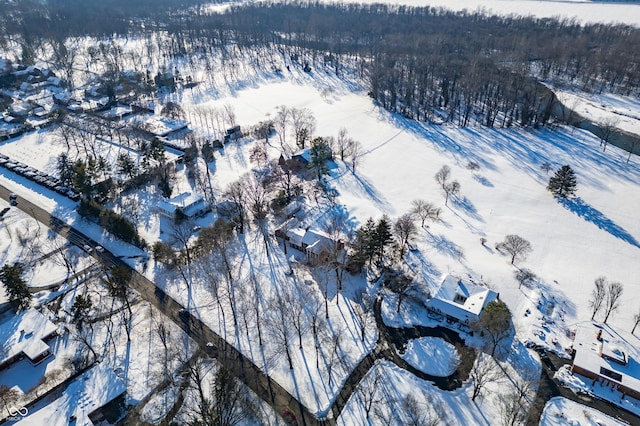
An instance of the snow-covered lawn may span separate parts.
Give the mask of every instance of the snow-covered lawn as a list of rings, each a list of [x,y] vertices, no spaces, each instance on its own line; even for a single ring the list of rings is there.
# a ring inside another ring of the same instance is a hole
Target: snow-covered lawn
[[[388,361],[380,361],[374,366],[360,383],[358,390],[352,395],[338,419],[337,424],[343,426],[377,425],[390,424],[409,424],[407,402],[407,398],[415,398],[418,410],[426,415],[426,418],[438,417],[442,424],[469,425],[492,425],[491,416],[481,411],[478,405],[472,403],[464,388],[450,392],[440,390],[430,382],[420,379],[403,369]],[[372,398],[374,402],[367,418],[365,402]]]
[[[400,356],[407,362],[421,371],[434,376],[446,377],[454,372],[459,362],[459,358],[455,347],[441,338],[428,337],[417,338],[408,342],[405,352]]]
[[[600,411],[575,402],[562,397],[554,397],[546,404],[540,420],[540,426],[562,426],[566,425],[577,426],[621,426],[626,424],[600,412]]]

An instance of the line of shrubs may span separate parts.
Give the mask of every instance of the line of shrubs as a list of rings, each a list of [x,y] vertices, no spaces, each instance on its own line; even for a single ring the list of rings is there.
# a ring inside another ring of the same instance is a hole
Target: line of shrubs
[[[99,223],[102,227],[111,233],[116,237],[124,241],[132,244],[140,248],[146,248],[146,242],[141,238],[134,225],[124,217],[110,209],[103,208],[100,204],[93,200],[83,198],[78,207],[78,212],[81,216]]]

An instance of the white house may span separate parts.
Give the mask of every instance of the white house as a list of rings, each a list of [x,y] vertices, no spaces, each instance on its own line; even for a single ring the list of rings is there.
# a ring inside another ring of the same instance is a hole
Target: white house
[[[297,227],[286,231],[286,239],[291,247],[305,253],[309,262],[315,264],[326,260],[330,254],[335,249],[341,250],[343,243],[332,238],[332,236],[324,232],[316,230],[311,230]]]
[[[185,192],[175,197],[165,200],[159,202],[157,207],[160,215],[173,220],[177,209],[181,209],[184,214],[189,218],[195,217],[209,210],[209,206],[201,196],[187,192]]]
[[[632,334],[605,324],[600,324],[592,322],[587,322],[581,324],[577,327],[572,348],[574,355],[572,368],[573,372],[600,382],[636,399],[640,399],[640,338]]]
[[[447,320],[460,322],[468,325],[478,320],[483,309],[489,302],[497,300],[500,297],[498,293],[486,287],[462,280],[460,277],[453,275],[447,275],[444,279],[438,291],[432,298],[427,301],[426,305],[428,309],[446,317]]]
[[[50,321],[41,313],[34,308],[32,308],[15,316],[5,323],[0,324],[0,341],[2,345],[0,348],[0,370],[8,367],[15,362],[26,356],[32,363],[37,364],[46,358],[50,355],[50,348],[46,342],[57,335],[57,326]]]

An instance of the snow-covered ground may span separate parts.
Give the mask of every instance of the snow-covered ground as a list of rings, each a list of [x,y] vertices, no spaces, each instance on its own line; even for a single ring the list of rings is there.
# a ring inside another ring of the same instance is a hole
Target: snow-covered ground
[[[584,93],[577,91],[570,91],[553,88],[559,101],[566,107],[589,120],[595,123],[610,123],[622,131],[636,135],[640,135],[640,113],[637,100],[624,96],[605,93],[601,94]]]
[[[600,411],[577,403],[562,397],[553,397],[546,405],[540,420],[540,426],[562,426],[566,425],[579,426],[621,426],[626,424],[600,412]]]
[[[434,376],[446,377],[454,372],[459,362],[458,354],[454,346],[440,338],[426,337],[410,340],[407,344],[406,351],[400,356],[407,362],[421,371]]]
[[[625,296],[638,294],[640,283],[635,279],[640,237],[637,213],[640,209],[640,168],[635,158],[627,165],[625,153],[613,146],[602,154],[597,138],[585,131],[565,129],[512,129],[460,128],[417,123],[387,112],[375,105],[358,84],[317,70],[310,74],[293,71],[280,76],[247,73],[226,86],[219,81],[203,84],[187,92],[168,96],[182,105],[196,134],[208,135],[211,123],[201,121],[202,111],[235,110],[236,122],[245,128],[275,115],[277,105],[311,109],[317,121],[316,136],[335,136],[342,127],[363,146],[363,157],[355,174],[338,159],[327,180],[337,191],[336,210],[343,211],[351,228],[386,213],[393,219],[409,211],[413,199],[424,199],[442,207],[442,220],[420,231],[406,265],[429,290],[436,288],[447,271],[471,276],[495,289],[512,310],[519,340],[539,340],[559,350],[568,346],[567,332],[573,324],[589,318],[588,301],[594,278],[604,275],[625,285]],[[152,263],[146,273],[172,296],[226,338],[314,412],[325,414],[348,372],[376,343],[375,327],[368,327],[364,343],[359,340],[358,322],[354,314],[358,293],[367,289],[363,277],[347,277],[344,292],[329,291],[329,330],[342,335],[337,351],[343,361],[329,375],[327,362],[318,368],[312,333],[305,333],[302,351],[292,344],[294,368],[292,372],[273,338],[260,347],[256,327],[251,327],[251,303],[244,303],[237,329],[228,310],[223,318],[210,281],[194,267],[188,286],[180,276]],[[322,302],[322,278],[317,271],[294,263],[292,276],[288,273],[292,262],[273,238],[266,241],[254,226],[237,243],[236,283],[260,289],[260,308],[271,307],[282,290],[297,295],[307,292]],[[67,221],[80,226],[87,234],[120,255],[132,255],[141,251],[105,237],[102,230],[70,213],[75,204],[0,167],[0,183]],[[255,141],[245,140],[227,146],[210,165],[216,195],[254,166],[248,158]],[[578,198],[563,204],[556,201],[545,189],[549,176],[539,167],[547,161],[555,167],[570,163],[578,177]],[[142,190],[131,196],[145,210],[138,223],[146,241],[169,240],[171,231],[152,210],[157,197]],[[462,407],[450,416],[465,424],[487,422],[462,389],[452,393],[436,393],[446,407]],[[509,258],[493,247],[508,234],[518,234],[530,241],[534,249],[530,256],[511,265]],[[453,179],[459,180],[462,192],[444,207],[444,197],[433,176],[444,164],[451,166]],[[392,300],[384,303],[385,319],[404,325],[434,321],[409,308],[393,317]],[[620,309],[611,318],[609,323],[629,329],[637,306],[631,297],[624,297]],[[29,134],[18,140],[38,147],[45,168],[60,150],[37,141],[43,133]],[[513,275],[519,266],[529,268],[539,276],[532,286],[519,288]],[[505,369],[525,361],[531,371],[530,357],[520,344],[512,354],[523,359],[509,361]],[[307,193],[308,206],[317,210],[318,226],[329,206],[326,202],[315,203]],[[408,382],[422,389],[422,385],[394,370],[392,383],[402,388]],[[192,188],[184,170],[180,170],[175,183],[178,193]],[[266,147],[269,158],[277,159],[280,147],[275,136]],[[145,395],[143,389],[134,388],[130,397],[135,401]],[[349,415],[358,416],[362,407],[353,406]],[[208,216],[198,224],[210,226],[213,216]],[[141,316],[142,330],[149,331],[149,323]],[[325,360],[332,355],[325,345],[322,355]],[[145,358],[133,378],[144,371]],[[117,364],[128,355],[117,352]],[[466,167],[474,161],[479,169]],[[489,402],[483,412],[492,412]]]
[[[364,3],[377,3],[404,4],[412,6],[423,6],[440,7],[457,11],[465,10],[472,12],[480,10],[487,14],[507,16],[508,15],[531,16],[542,18],[565,18],[574,19],[581,23],[616,23],[640,26],[640,6],[634,2],[620,2],[577,0],[384,0],[380,1],[374,0],[353,0],[353,2]]]

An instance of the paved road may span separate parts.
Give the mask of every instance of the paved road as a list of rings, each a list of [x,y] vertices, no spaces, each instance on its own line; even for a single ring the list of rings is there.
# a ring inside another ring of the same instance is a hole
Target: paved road
[[[335,420],[320,421],[289,393],[277,383],[264,374],[256,365],[197,318],[188,312],[177,302],[144,276],[140,274],[119,258],[107,250],[101,253],[94,250],[92,255],[108,268],[115,266],[124,266],[132,272],[132,287],[144,298],[151,303],[179,326],[205,351],[216,359],[249,387],[261,398],[272,406],[278,413],[282,413],[285,408],[290,408],[296,416],[298,424],[311,426],[318,425],[335,425]],[[98,243],[81,232],[58,219],[36,205],[22,198],[18,195],[18,202],[17,207],[69,240],[72,243],[82,248],[85,244],[95,248]],[[8,201],[10,192],[7,188],[0,185],[0,196]],[[215,350],[206,344],[213,343]]]

